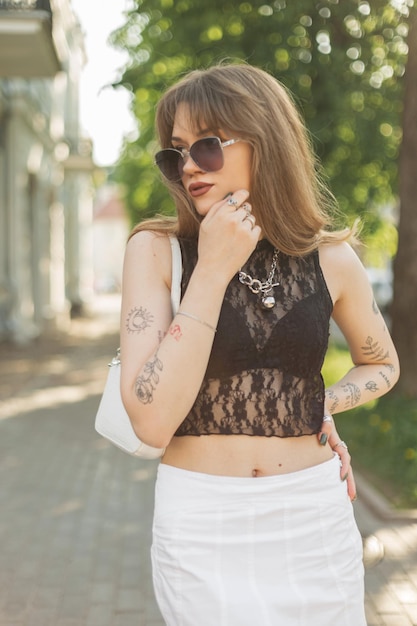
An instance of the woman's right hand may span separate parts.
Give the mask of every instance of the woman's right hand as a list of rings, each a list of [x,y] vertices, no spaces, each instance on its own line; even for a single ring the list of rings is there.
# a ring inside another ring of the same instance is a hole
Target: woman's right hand
[[[248,190],[240,189],[219,202],[215,203],[201,222],[198,248],[199,260],[209,271],[223,276],[227,284],[244,264],[253,252],[261,235],[261,230],[251,212],[251,205],[247,201],[249,194]]]

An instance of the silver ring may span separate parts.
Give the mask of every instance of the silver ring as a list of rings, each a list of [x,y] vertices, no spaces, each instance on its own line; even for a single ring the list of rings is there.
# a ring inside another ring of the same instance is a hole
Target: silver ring
[[[329,423],[333,421],[332,417],[329,415],[324,415],[323,419],[323,423]]]
[[[347,450],[348,450],[348,448],[347,444],[343,441],[342,440],[340,441],[336,444],[335,445],[333,449],[339,446],[341,446]]]
[[[231,197],[227,200],[227,204],[231,206],[235,206],[235,208],[238,204],[238,202],[235,198]]]
[[[256,223],[255,217],[249,213],[247,213],[243,219],[242,221],[244,222],[246,220],[250,221],[251,225],[252,225],[252,229],[253,229]]]

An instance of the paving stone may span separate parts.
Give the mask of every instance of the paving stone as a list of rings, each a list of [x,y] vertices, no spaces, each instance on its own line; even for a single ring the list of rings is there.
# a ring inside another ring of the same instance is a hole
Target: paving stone
[[[123,588],[125,589],[119,589],[117,594],[116,601],[116,610],[119,612],[131,612],[135,611],[139,612],[144,610],[144,599],[141,593],[138,593],[138,589]]]
[[[93,605],[89,608],[86,619],[85,626],[113,626],[113,606],[110,604],[101,604],[97,605]]]
[[[390,585],[393,591],[401,603],[409,605],[412,604],[417,604],[417,590],[413,584],[405,580],[400,582],[394,582]]]
[[[377,611],[371,598],[370,599],[368,595],[365,599],[365,609],[367,622],[367,626],[381,626],[381,620],[380,616]]]
[[[417,626],[417,604],[405,604],[404,607],[407,614],[413,625],[413,626]]]
[[[28,613],[27,617],[25,619],[25,626],[55,626],[57,620],[56,618],[56,614],[55,610],[43,609],[36,610],[38,609],[31,608]]]
[[[383,626],[413,626],[412,622],[408,618],[405,614],[394,614],[390,615],[382,615],[382,622]]]
[[[129,613],[119,614],[115,616],[112,626],[148,626],[144,620],[145,619],[142,613],[136,612]],[[161,622],[161,626],[163,626],[163,622]]]

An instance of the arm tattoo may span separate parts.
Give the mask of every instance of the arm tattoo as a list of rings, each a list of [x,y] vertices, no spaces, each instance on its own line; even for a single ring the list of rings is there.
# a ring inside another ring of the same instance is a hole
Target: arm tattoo
[[[391,382],[389,378],[384,372],[380,371],[379,374],[383,380],[384,380],[386,384],[388,389],[391,387]]]
[[[349,382],[342,385],[342,390],[345,392],[346,396],[345,404],[345,408],[353,408],[359,401],[361,397],[361,393],[359,388],[356,384]]]
[[[329,405],[329,410],[332,414],[334,412],[339,404],[339,398],[334,391],[330,390],[327,390],[325,394],[327,397],[331,402],[330,407]]]
[[[139,333],[151,326],[151,325],[154,320],[154,316],[150,313],[145,308],[141,307],[134,307],[129,313],[126,320],[126,328],[129,333]]]
[[[174,324],[176,325],[171,325],[168,332],[177,342],[180,340],[182,336],[182,332],[181,328],[179,324]]]
[[[389,352],[379,345],[379,342],[372,339],[372,337],[368,336],[365,342],[366,346],[362,346],[362,350],[365,355],[370,357],[374,361],[381,361],[389,357]]]
[[[379,389],[375,381],[368,381],[365,385],[365,389],[370,390],[368,391],[375,392],[379,390]]]
[[[163,370],[163,366],[162,362],[158,357],[158,353],[156,353],[151,360],[146,363],[143,370],[143,374],[138,377],[135,382],[135,393],[139,401],[144,404],[150,404],[153,400],[153,393],[160,379],[158,372]]]

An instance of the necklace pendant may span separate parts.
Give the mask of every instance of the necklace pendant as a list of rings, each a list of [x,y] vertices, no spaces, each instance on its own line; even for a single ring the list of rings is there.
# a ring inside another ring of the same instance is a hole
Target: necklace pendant
[[[269,310],[273,308],[275,306],[276,302],[275,297],[272,295],[264,295],[261,300],[262,306],[264,309]]]

